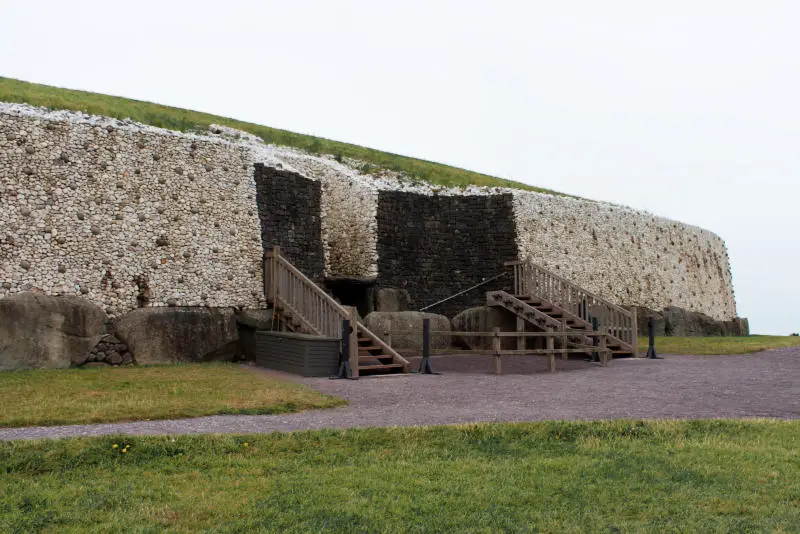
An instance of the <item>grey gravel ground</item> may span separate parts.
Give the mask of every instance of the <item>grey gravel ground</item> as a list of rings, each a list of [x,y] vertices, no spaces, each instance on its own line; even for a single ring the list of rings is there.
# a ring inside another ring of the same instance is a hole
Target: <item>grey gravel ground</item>
[[[292,379],[321,391],[347,399],[350,405],[339,408],[269,416],[216,416],[176,420],[108,424],[0,429],[0,440],[93,436],[122,433],[139,435],[218,433],[259,433],[327,428],[429,425],[477,422],[626,418],[736,418],[751,417],[800,418],[800,347],[747,355],[723,356],[667,356],[661,360],[616,360],[606,367],[580,361],[558,362],[559,372],[552,374],[545,372],[545,359],[533,357],[507,357],[504,376],[490,374],[491,358],[464,356],[434,358],[434,370],[442,375],[408,375],[378,378],[364,378],[356,381],[298,378]]]

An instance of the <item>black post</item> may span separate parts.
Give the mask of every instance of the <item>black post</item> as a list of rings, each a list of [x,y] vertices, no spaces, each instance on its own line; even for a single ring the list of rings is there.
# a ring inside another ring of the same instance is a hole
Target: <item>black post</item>
[[[418,372],[422,374],[433,374],[432,367],[430,361],[430,319],[424,317],[423,322],[423,345],[422,358]]]
[[[350,351],[350,336],[351,328],[349,320],[346,319],[342,321],[342,349],[340,357],[339,369],[337,378],[344,379],[348,379],[352,378],[352,372],[349,359]]]
[[[592,317],[592,326],[595,333],[599,331],[599,325],[597,317]],[[596,362],[600,362],[599,352],[596,351],[592,353],[591,361]],[[599,337],[595,336],[593,339],[593,345],[598,347],[599,343]]]
[[[652,359],[661,359],[656,352],[655,346],[654,325],[654,321],[651,316],[648,321],[649,345],[647,354],[647,358]]]

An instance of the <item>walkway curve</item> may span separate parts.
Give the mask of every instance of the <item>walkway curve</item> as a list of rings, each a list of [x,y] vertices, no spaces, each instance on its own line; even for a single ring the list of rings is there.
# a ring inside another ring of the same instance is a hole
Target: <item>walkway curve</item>
[[[0,429],[0,440],[55,438],[117,434],[158,435],[225,433],[261,433],[331,428],[406,426],[483,422],[628,418],[800,418],[800,347],[746,355],[724,356],[667,356],[661,360],[617,360],[607,367],[581,362],[558,362],[564,370],[553,374],[543,372],[544,361],[536,358],[510,357],[506,368],[512,373],[499,376],[487,373],[489,365],[486,360],[441,358],[433,364],[445,373],[438,375],[416,375],[355,380],[295,379],[323,392],[346,398],[351,404],[339,408],[280,415],[254,416],[213,416],[187,419],[104,424]],[[470,372],[453,372],[457,366]]]

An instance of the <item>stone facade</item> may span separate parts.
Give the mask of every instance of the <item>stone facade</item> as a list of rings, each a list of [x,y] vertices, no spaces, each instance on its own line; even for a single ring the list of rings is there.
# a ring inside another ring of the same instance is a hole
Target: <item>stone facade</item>
[[[382,190],[379,194],[378,215],[378,286],[406,289],[417,308],[425,307],[502,273],[505,269],[502,263],[516,259],[517,251],[512,195],[440,196]],[[466,308],[485,303],[485,291],[504,288],[502,279],[489,286],[484,286],[436,306],[430,311],[451,316]]]
[[[321,207],[320,203],[321,193],[320,182],[303,177],[296,173],[266,166],[258,162],[255,166],[255,178],[259,216],[261,223],[261,238],[265,253],[276,245],[281,246],[281,255],[287,258],[308,277],[318,283],[323,282],[324,266],[324,257],[320,219]]]
[[[143,305],[234,306],[264,306],[260,270],[262,251],[256,206],[251,149],[245,144],[214,137],[181,134],[128,122],[64,112],[47,112],[26,106],[0,104],[0,297],[26,291],[39,291],[48,295],[81,295],[97,304],[113,317]]]
[[[270,146],[265,148],[263,158],[267,166],[290,170],[300,175],[320,182],[322,190],[321,205],[321,225],[326,277],[361,279],[374,279],[377,274],[377,200],[380,181],[371,176],[364,175],[350,165],[337,161],[331,157],[314,156],[294,149]]]
[[[528,258],[621,305],[636,305],[658,310],[673,306],[724,321],[735,318],[736,311],[729,262],[723,241],[711,232],[620,206],[586,200],[499,188],[450,189],[415,183],[396,173],[381,171],[357,161],[315,156],[293,149],[265,145],[260,140],[221,126],[204,135],[184,134],[113,119],[0,103],[0,297],[31,291],[52,295],[79,295],[99,305],[113,319],[136,308],[149,306],[264,307],[261,267],[262,250],[277,242],[298,266],[313,278],[356,280],[383,288],[408,289],[417,309],[451,295],[498,273],[507,259]],[[450,314],[483,302],[484,287],[433,312]]]
[[[728,320],[737,316],[728,256],[723,240],[709,231],[620,206],[586,200],[519,191],[513,193],[518,245],[521,258],[528,258],[608,300],[623,305],[634,305],[658,310],[670,307],[679,307],[691,312],[701,312],[716,320]]]

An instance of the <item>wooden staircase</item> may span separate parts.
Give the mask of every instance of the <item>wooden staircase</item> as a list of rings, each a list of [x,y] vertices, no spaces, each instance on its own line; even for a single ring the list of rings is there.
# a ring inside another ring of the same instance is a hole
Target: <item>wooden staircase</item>
[[[492,291],[487,293],[487,306],[503,307],[529,323],[546,330],[575,331],[575,344],[591,344],[586,334],[592,331],[596,319],[599,332],[607,335],[607,346],[615,356],[638,356],[636,315],[531,262],[516,261],[505,263],[514,270],[514,295],[504,291]]]
[[[348,341],[349,353],[344,356],[348,359],[353,378],[367,375],[405,373],[410,372],[410,363],[359,321],[355,308],[349,308],[341,305],[294,266],[284,257],[280,255],[280,247],[276,246],[264,255],[264,272],[265,296],[286,327],[293,331],[330,338],[343,339],[343,323],[348,320],[351,327]]]
[[[569,318],[563,321],[563,316],[557,313],[552,315],[545,312],[536,307],[528,296],[514,296],[504,291],[489,291],[487,295],[487,305],[493,307],[501,307],[510,311],[527,322],[544,330],[557,331],[574,330],[576,343],[587,345],[592,344],[592,339],[581,332],[591,331],[591,325],[578,318]]]

